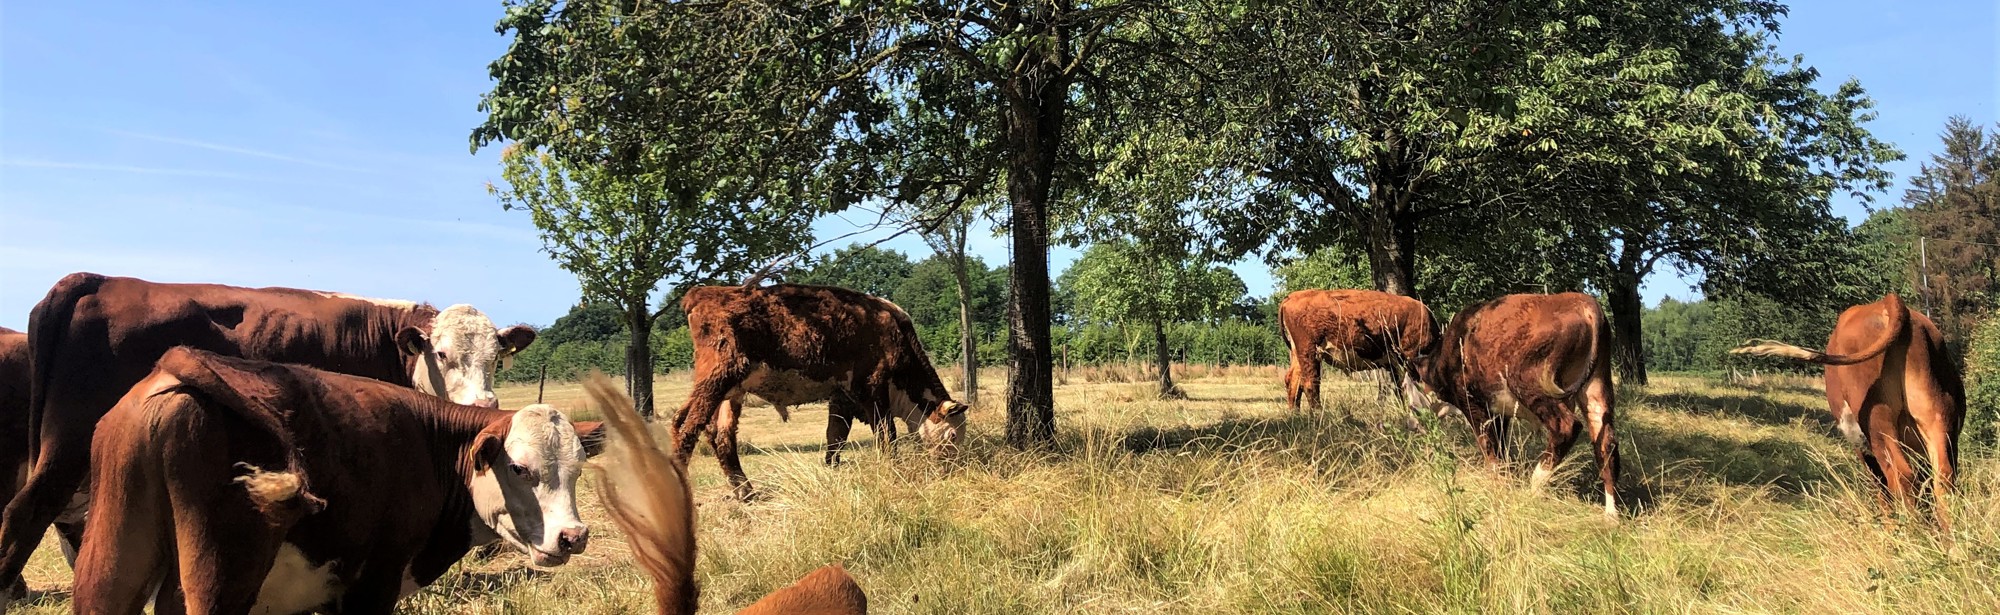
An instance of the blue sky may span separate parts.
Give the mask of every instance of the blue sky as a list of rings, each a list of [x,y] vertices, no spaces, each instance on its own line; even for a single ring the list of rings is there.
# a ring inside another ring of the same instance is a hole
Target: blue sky
[[[388,4],[111,2],[9,3],[0,9],[0,326],[24,328],[28,311],[58,277],[80,270],[161,280],[292,286],[446,303],[472,302],[501,322],[551,323],[577,299],[575,279],[549,262],[525,216],[501,210],[483,186],[498,176],[495,150],[468,154],[466,136],[481,119],[475,103],[489,85],[484,66],[502,51],[507,40],[493,32],[499,1]],[[1858,76],[1881,105],[1875,133],[1900,145],[1912,159],[1893,167],[1901,182],[1936,148],[1936,133],[1953,113],[1992,124],[2000,95],[1996,8],[1990,0],[1919,3],[1820,1],[1796,3],[1780,46],[1821,68],[1828,86]],[[873,217],[860,213],[819,221],[821,237],[840,235]],[[1690,294],[1670,273],[1650,280],[1647,298]],[[1259,263],[1238,267],[1255,293],[1269,292],[1270,276]],[[981,236],[973,247],[991,262],[1006,261],[1005,240]],[[886,244],[916,257],[928,253],[921,241],[905,237]],[[1865,214],[1858,205],[1843,201],[1838,211],[1857,221]],[[1057,249],[1057,268],[1074,258],[1075,250]]]

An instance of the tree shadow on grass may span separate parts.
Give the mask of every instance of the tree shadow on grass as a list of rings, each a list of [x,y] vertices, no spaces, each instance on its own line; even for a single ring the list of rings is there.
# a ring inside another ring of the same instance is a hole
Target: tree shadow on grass
[[[1684,391],[1646,393],[1640,400],[1662,409],[1699,416],[1744,419],[1768,425],[1785,426],[1792,424],[1794,420],[1803,419],[1820,425],[1828,429],[1833,428],[1833,419],[1822,405],[1812,405],[1776,399],[1751,393],[1703,393]]]
[[[1353,442],[1376,435],[1376,431],[1364,424],[1346,421],[1331,413],[1301,413],[1276,417],[1227,417],[1211,423],[1168,427],[1140,426],[1125,432],[1120,438],[1120,447],[1129,452],[1139,454],[1162,451],[1227,451],[1242,450],[1263,443],[1275,442],[1289,445],[1308,444],[1330,445]]]
[[[1642,443],[1646,447],[1641,455],[1626,455],[1639,463],[1628,463],[1627,472],[1666,482],[1660,489],[1691,488],[1703,480],[1734,486],[1768,486],[1788,496],[1801,496],[1828,482],[1836,480],[1837,468],[1829,463],[1828,454],[1808,444],[1767,430],[1761,430],[1743,438],[1723,437],[1698,431],[1670,431],[1626,427],[1633,433],[1628,442]]]
[[[500,592],[519,585],[552,577],[554,572],[521,565],[499,570],[461,570],[426,588],[427,591],[450,595],[455,594],[482,595]]]

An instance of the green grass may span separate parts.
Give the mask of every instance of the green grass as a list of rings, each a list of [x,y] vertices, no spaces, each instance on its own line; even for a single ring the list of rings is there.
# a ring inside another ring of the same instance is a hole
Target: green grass
[[[1278,369],[1194,369],[1185,402],[1149,400],[1151,386],[1113,368],[1074,374],[1057,390],[1059,443],[1049,452],[1016,453],[1000,442],[1004,373],[987,374],[965,456],[951,463],[932,462],[910,447],[888,457],[866,444],[840,469],[819,465],[824,409],[800,407],[787,425],[765,406],[745,413],[746,468],[766,498],[749,505],[730,502],[713,459],[696,456],[704,612],[729,612],[829,561],[843,562],[867,590],[875,613],[1141,613],[2000,612],[2000,478],[1992,457],[1967,457],[1951,537],[1910,522],[1891,530],[1877,519],[1871,483],[1827,423],[1823,399],[1807,380],[1751,389],[1674,376],[1620,391],[1619,430],[1627,465],[1620,487],[1625,519],[1610,523],[1600,516],[1588,447],[1576,447],[1548,494],[1526,491],[1523,465],[1498,473],[1479,464],[1462,423],[1420,434],[1360,427],[1338,418],[1349,411],[1369,425],[1398,420],[1400,412],[1374,401],[1372,384],[1328,378],[1328,412],[1295,416],[1284,409]],[[590,551],[563,568],[536,572],[515,554],[461,565],[461,569],[403,605],[408,613],[622,613],[650,611],[650,594],[591,493],[582,501],[595,536]],[[35,589],[58,589],[68,575],[50,543],[28,576]],[[661,378],[662,413],[677,409],[688,385],[684,375]],[[568,408],[581,397],[578,386],[551,384],[545,399]],[[1515,430],[1524,459],[1540,449],[1539,429]],[[534,400],[533,385],[502,390],[508,408]],[[26,612],[67,610],[59,592]]]

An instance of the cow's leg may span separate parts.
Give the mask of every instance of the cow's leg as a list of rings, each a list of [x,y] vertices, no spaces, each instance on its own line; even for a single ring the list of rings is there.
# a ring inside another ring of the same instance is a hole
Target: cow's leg
[[[1936,390],[1935,384],[1927,380],[1923,382],[1906,382],[1907,412],[1916,424],[1921,447],[1926,455],[1930,471],[1931,494],[1933,510],[1941,529],[1950,530],[1948,501],[1955,486],[1957,454],[1957,437],[1962,419],[1958,414],[1949,394]]]
[[[1878,464],[1891,507],[1906,510],[1914,510],[1916,503],[1915,484],[1915,473],[1899,439],[1887,434],[1875,433],[1869,438],[1872,456]]]
[[[1530,490],[1543,491],[1552,476],[1557,466],[1573,446],[1579,433],[1579,426],[1567,404],[1550,401],[1542,401],[1534,404],[1532,409],[1545,430],[1548,442],[1544,451],[1539,455],[1530,480]]]
[[[731,485],[734,497],[745,502],[754,498],[754,490],[741,464],[738,447],[738,423],[743,397],[740,393],[719,403],[714,410],[715,419],[708,432],[708,440],[720,466]]]
[[[688,399],[674,420],[675,456],[684,464],[690,459],[698,439],[714,419],[721,404],[740,383],[740,379],[725,373],[711,373],[699,377],[689,395]]]
[[[85,522],[67,522],[59,521],[53,526],[58,535],[60,548],[68,564],[74,569],[77,561],[84,532]]]
[[[829,412],[826,430],[826,441],[825,464],[831,466],[838,465],[841,461],[841,452],[847,447],[849,436],[856,411],[853,401],[844,393],[836,392],[829,401]]]
[[[1585,408],[1584,419],[1598,464],[1603,493],[1605,514],[1611,517],[1616,517],[1616,481],[1621,469],[1621,460],[1615,432],[1615,389],[1610,378],[1608,363],[1585,389]]]
[[[1295,379],[1300,391],[1298,395],[1305,409],[1316,412],[1322,409],[1321,388],[1321,363],[1317,354],[1310,349],[1305,349],[1303,358],[1295,358],[1296,372]]]
[[[99,484],[94,487],[104,493],[111,508],[86,520],[86,532],[93,537],[82,544],[76,561],[72,601],[74,613],[138,614],[165,580],[175,575],[170,502],[160,461],[143,446],[144,438],[138,434],[130,434],[117,443],[120,454],[108,455],[96,470]],[[171,613],[177,607],[156,609],[159,613]]]
[[[37,461],[22,489],[8,504],[0,523],[0,585],[11,585],[20,579],[21,572],[50,526],[68,507],[79,487],[84,484],[89,465],[89,437],[87,433],[65,444],[62,437],[43,438]]]

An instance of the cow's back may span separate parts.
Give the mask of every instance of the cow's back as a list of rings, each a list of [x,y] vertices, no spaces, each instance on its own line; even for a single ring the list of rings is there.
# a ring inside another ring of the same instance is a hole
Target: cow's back
[[[1458,364],[1458,370],[1469,386],[1504,387],[1515,395],[1531,392],[1557,397],[1576,393],[1573,388],[1609,359],[1608,324],[1596,299],[1579,292],[1547,295],[1518,294],[1500,297],[1461,311],[1446,328],[1438,358]]]
[[[1316,347],[1330,345],[1352,350],[1372,361],[1383,360],[1390,351],[1410,358],[1432,344],[1438,329],[1427,307],[1417,299],[1371,290],[1349,289],[1311,289],[1292,292],[1280,303],[1279,316],[1288,344]]]
[[[908,360],[927,360],[906,314],[891,303],[863,293],[834,287],[785,284],[759,288],[710,286],[691,289],[683,299],[699,363],[705,353],[720,361],[747,361],[765,364],[773,369],[797,371],[815,379],[831,379],[840,374]]]

